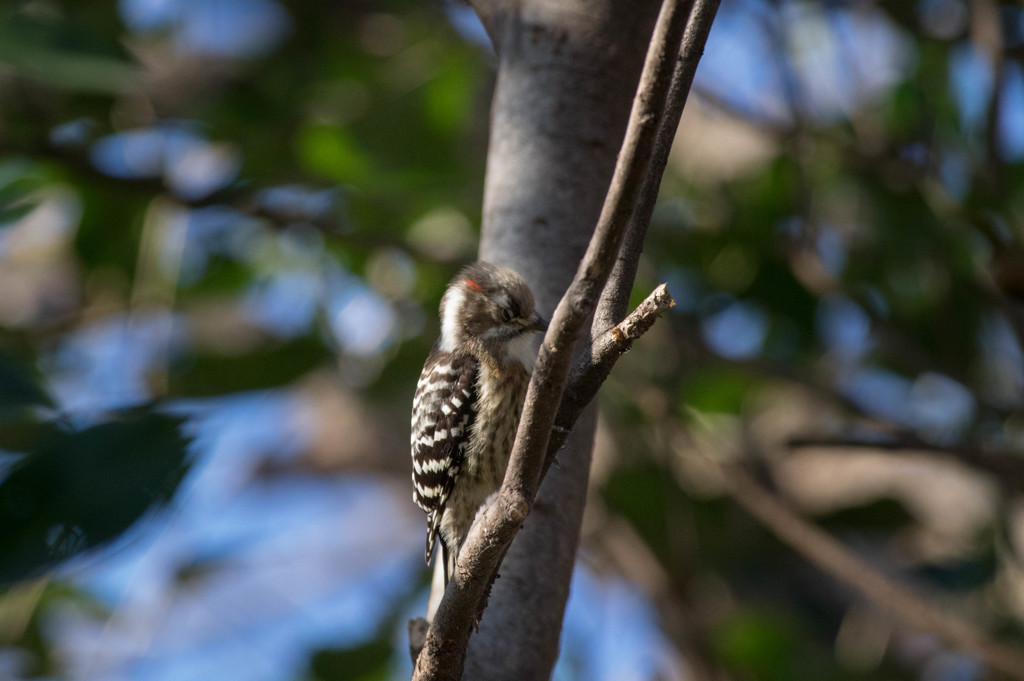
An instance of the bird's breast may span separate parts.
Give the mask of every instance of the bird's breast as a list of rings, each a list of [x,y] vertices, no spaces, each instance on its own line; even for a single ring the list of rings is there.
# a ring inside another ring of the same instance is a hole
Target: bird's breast
[[[479,372],[477,390],[477,413],[473,427],[476,431],[471,452],[467,452],[467,473],[489,487],[497,488],[502,482],[517,429],[529,376],[522,368],[516,367],[497,368],[483,364]]]

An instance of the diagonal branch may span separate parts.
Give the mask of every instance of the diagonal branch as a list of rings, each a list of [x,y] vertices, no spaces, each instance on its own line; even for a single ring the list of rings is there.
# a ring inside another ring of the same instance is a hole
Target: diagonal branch
[[[648,169],[670,85],[672,70],[689,13],[684,0],[666,0],[656,25],[616,168],[596,229],[574,279],[556,309],[535,366],[505,480],[496,498],[481,511],[461,550],[459,560],[416,663],[413,679],[460,679],[468,641],[500,562],[529,512],[548,460],[549,440],[563,394],[575,344],[608,279]],[[656,308],[672,304],[664,289],[660,301],[651,304]],[[709,26],[714,14],[705,18]],[[643,327],[637,324],[632,334]],[[624,332],[622,338],[632,342]]]
[[[854,588],[875,605],[918,630],[935,635],[952,646],[976,657],[990,667],[1012,678],[1024,680],[1024,651],[993,640],[972,625],[941,610],[896,583],[847,549],[834,538],[793,511],[740,467],[733,466],[722,470],[728,493],[741,507],[784,542],[826,573]]]
[[[614,365],[621,356],[630,350],[634,341],[638,339],[652,327],[657,318],[675,305],[665,284],[661,284],[623,321],[603,333],[593,341],[589,355],[581,358],[573,367],[569,380],[556,416],[549,442],[545,471],[563,445],[574,424],[609,375]]]
[[[629,298],[635,279],[640,257],[656,204],[662,179],[685,104],[714,19],[721,0],[690,0],[690,17],[683,37],[681,51],[676,61],[664,114],[655,142],[653,156],[612,273],[597,308],[593,325],[594,331],[601,332],[617,324],[625,316]]]

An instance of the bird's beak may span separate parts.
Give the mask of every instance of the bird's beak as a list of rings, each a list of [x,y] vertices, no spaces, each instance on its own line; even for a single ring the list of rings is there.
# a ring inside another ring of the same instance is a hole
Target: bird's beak
[[[535,314],[532,321],[530,328],[536,331],[546,331],[548,328],[548,322],[544,318],[537,314]]]

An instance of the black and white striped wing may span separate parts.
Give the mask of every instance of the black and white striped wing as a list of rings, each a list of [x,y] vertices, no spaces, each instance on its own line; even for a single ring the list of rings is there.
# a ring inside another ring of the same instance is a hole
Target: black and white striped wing
[[[414,500],[428,515],[428,528],[425,557],[429,563],[440,526],[442,515],[464,460],[464,453],[475,416],[478,363],[472,356],[442,352],[435,349],[428,358],[418,383],[413,403],[411,430],[411,448],[413,467]]]

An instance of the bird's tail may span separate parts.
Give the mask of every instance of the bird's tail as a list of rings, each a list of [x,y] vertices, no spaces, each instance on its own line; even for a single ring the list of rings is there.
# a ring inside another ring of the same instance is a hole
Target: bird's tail
[[[454,561],[443,539],[441,545],[441,553],[434,565],[433,574],[426,616],[427,622],[432,621],[442,598],[454,567]]]
[[[444,585],[446,588],[454,571],[456,553],[450,551],[446,543],[442,541],[442,557],[444,568]]]
[[[429,566],[433,553],[434,547],[436,543],[440,526],[440,520],[437,516],[437,511],[432,511],[428,517],[428,529],[426,538],[425,553],[425,561]]]

